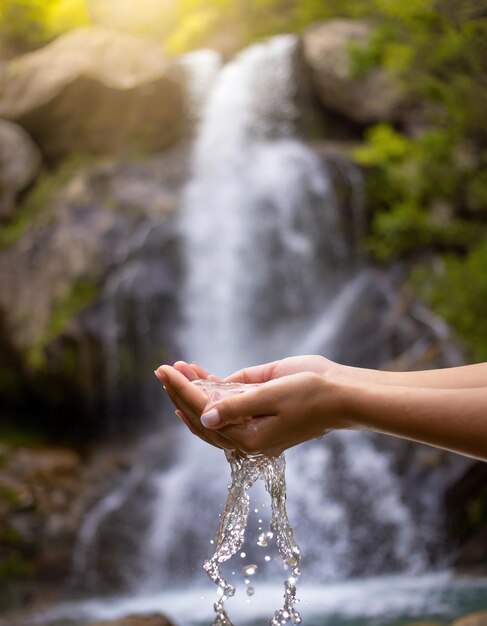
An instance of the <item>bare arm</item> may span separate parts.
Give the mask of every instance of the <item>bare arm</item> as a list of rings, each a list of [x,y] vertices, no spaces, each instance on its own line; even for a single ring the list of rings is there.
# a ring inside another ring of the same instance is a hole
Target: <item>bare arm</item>
[[[363,382],[367,382],[400,386],[424,387],[445,389],[487,387],[487,363],[476,364],[449,368],[408,372],[394,372],[348,367],[343,370],[349,373],[347,375]]]
[[[409,372],[399,372],[368,369],[341,365],[319,355],[309,355],[305,356],[292,357],[273,362],[246,368],[230,376],[229,380],[251,383],[256,382],[265,382],[282,376],[305,371],[318,373],[347,381],[382,384],[387,385],[438,388],[471,388],[487,386],[487,363],[482,363],[457,367]]]
[[[164,382],[176,403],[189,417],[189,425],[194,433],[208,441],[222,447],[230,445],[246,452],[274,453],[337,429],[357,429],[375,431],[429,444],[487,461],[487,381],[483,375],[486,370],[486,364],[426,372],[390,373],[359,370],[362,375],[370,372],[384,383],[347,373],[356,368],[344,368],[327,361],[324,369],[320,357],[298,357],[247,369],[230,377],[245,382],[266,382],[258,388],[203,408],[204,398],[198,398],[187,376],[167,366],[163,366]],[[312,358],[313,371],[302,371],[305,358]],[[427,387],[427,381],[439,385]],[[413,379],[419,382],[413,386]]]
[[[347,404],[353,423],[359,428],[397,436],[439,447],[487,461],[487,386],[475,388],[455,389],[434,389],[422,387],[406,387],[371,384],[365,385],[353,385],[345,391]]]

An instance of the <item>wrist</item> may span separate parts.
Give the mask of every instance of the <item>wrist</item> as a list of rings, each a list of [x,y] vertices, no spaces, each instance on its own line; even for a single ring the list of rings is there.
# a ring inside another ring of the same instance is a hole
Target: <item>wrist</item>
[[[333,430],[354,429],[360,428],[355,404],[354,391],[356,386],[352,380],[342,371],[335,376],[325,375],[320,376],[319,387],[319,393],[316,395],[317,401],[316,413],[318,417],[322,433]]]

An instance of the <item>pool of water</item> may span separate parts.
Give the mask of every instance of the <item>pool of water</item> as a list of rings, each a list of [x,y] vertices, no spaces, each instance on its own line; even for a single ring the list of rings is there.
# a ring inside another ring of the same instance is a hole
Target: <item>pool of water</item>
[[[408,577],[404,576],[354,580],[326,585],[301,584],[298,594],[301,600],[299,606],[304,626],[399,626],[408,621],[429,620],[446,623],[466,613],[487,608],[487,578],[456,577],[448,573]],[[29,622],[33,625],[54,626],[76,626],[100,619],[113,619],[127,615],[160,612],[164,613],[179,626],[208,626],[213,618],[212,605],[217,595],[211,585],[183,591],[165,591],[158,594],[127,597],[92,599],[88,601],[65,603]],[[228,603],[228,610],[236,626],[264,626],[279,604],[282,593],[280,586],[263,583],[256,586],[255,596],[249,598],[242,589]]]

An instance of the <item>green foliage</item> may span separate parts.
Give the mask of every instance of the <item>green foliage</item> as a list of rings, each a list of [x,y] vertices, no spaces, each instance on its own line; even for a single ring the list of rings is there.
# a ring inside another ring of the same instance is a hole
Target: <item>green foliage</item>
[[[18,547],[23,545],[24,540],[20,532],[15,528],[11,526],[7,526],[2,530],[0,532],[0,543],[6,546],[13,547]],[[18,506],[19,500],[17,496],[17,500],[14,506]]]
[[[0,489],[0,500],[4,502],[11,508],[15,508],[19,503],[19,497],[17,492],[7,487],[1,486]]]
[[[41,340],[29,350],[28,358],[28,362],[31,367],[36,370],[42,369],[44,365],[44,349],[54,338],[60,334],[74,316],[87,307],[95,298],[98,292],[98,287],[90,281],[84,280],[80,280],[73,284],[67,296],[61,300],[55,302],[48,327]]]
[[[31,579],[35,574],[35,566],[26,559],[22,557],[19,553],[16,552],[4,558],[0,561],[0,583],[10,583],[14,581],[19,581]]]
[[[85,0],[2,0],[0,7],[0,40],[3,48],[23,49],[35,47],[44,44],[59,35],[75,27],[89,24],[89,18],[86,6]]]
[[[25,447],[38,447],[46,444],[45,436],[39,431],[32,428],[27,428],[18,424],[18,420],[9,421],[4,415],[2,422],[0,425],[0,442],[4,442],[10,445]],[[0,469],[2,466],[2,461],[5,461],[0,454]]]
[[[482,224],[454,217],[453,207],[461,202],[466,188],[471,197],[471,204],[478,207],[486,189],[476,177],[474,168],[468,159],[462,159],[461,148],[450,133],[436,129],[427,131],[412,140],[385,123],[373,127],[367,132],[365,143],[355,150],[354,157],[360,164],[372,168],[368,183],[369,200],[374,210],[374,215],[369,247],[375,256],[382,261],[394,259],[407,253],[430,247],[464,249],[476,242],[482,232]]]
[[[426,301],[455,328],[460,336],[471,350],[474,357],[480,361],[487,361],[487,283],[485,272],[487,265],[487,239],[484,234],[484,240],[479,243],[465,256],[449,255],[444,257],[439,267],[422,266],[416,269],[412,277],[412,282]]]
[[[412,257],[424,249],[434,250],[437,256],[436,269],[421,267],[414,272],[414,284],[430,305],[450,323],[477,359],[487,359],[487,282],[485,278],[487,246],[479,240],[485,237],[487,210],[487,132],[485,121],[487,106],[487,12],[471,0],[443,0],[401,3],[396,0],[374,0],[378,25],[375,33],[366,46],[351,49],[352,66],[356,75],[362,75],[374,66],[383,67],[395,73],[410,94],[411,100],[422,104],[422,132],[412,137],[390,126],[380,125],[367,130],[364,144],[355,153],[356,161],[372,169],[368,184],[368,198],[373,213],[369,250],[380,261],[390,261],[406,255]]]

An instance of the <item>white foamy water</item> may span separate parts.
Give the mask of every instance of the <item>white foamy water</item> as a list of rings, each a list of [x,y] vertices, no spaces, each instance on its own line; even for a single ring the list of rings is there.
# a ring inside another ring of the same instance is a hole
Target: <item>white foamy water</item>
[[[449,620],[470,610],[486,609],[487,603],[487,579],[456,578],[446,572],[432,575],[416,577],[383,577],[361,580],[353,580],[321,586],[305,583],[300,586],[300,612],[306,626],[324,626],[332,619],[337,623],[346,625],[348,621],[359,619],[365,624],[392,621],[402,618],[417,618],[438,617]],[[130,614],[148,614],[162,610],[177,624],[188,626],[207,626],[212,618],[211,600],[214,596],[213,587],[209,584],[182,591],[161,592],[151,595],[96,599],[81,603],[67,603],[50,612],[41,615],[27,624],[55,624],[56,620],[68,619],[82,623],[97,619],[113,619]],[[278,585],[261,584],[251,599],[243,591],[232,598],[232,614],[240,626],[254,626],[265,623],[283,589]]]

